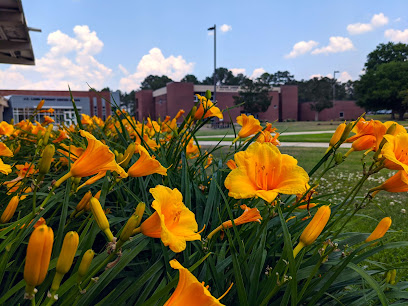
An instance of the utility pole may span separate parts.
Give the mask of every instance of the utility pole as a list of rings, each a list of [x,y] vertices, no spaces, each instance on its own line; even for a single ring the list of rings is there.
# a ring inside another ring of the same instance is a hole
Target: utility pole
[[[216,26],[214,23],[214,26],[207,29],[210,31],[213,30],[214,32],[214,77],[213,75],[214,81],[214,87],[213,98],[213,102],[216,102]]]
[[[335,77],[336,73],[339,73],[339,71],[334,71],[333,78],[333,105],[334,107],[335,99],[335,93],[336,79]]]

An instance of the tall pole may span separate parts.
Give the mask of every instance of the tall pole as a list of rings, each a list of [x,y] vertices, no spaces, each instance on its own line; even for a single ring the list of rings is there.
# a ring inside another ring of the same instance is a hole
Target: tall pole
[[[214,76],[213,74],[214,84],[213,101],[216,102],[216,26],[214,23],[214,26],[207,29],[210,31],[214,30]]]
[[[335,77],[336,73],[339,73],[339,71],[334,71],[333,78],[333,105],[334,107],[335,99],[335,93],[336,79]]]

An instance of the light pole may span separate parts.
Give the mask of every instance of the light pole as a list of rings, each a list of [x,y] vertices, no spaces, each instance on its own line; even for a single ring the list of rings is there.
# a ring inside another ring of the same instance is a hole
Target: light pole
[[[214,89],[213,98],[213,102],[216,102],[216,26],[214,23],[214,26],[207,29],[210,31],[214,30],[214,77],[213,75],[214,81]]]
[[[334,107],[335,99],[335,89],[336,81],[335,77],[336,73],[339,73],[339,71],[334,71],[333,78],[333,105]]]

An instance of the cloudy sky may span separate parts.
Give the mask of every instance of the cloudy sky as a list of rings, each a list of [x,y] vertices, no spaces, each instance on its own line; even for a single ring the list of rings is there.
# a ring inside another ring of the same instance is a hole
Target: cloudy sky
[[[213,72],[213,37],[207,28],[217,24],[217,66],[227,67],[235,73],[243,73],[254,78],[266,71],[272,73],[278,70],[288,70],[298,79],[308,79],[314,76],[332,76],[334,69],[341,72],[335,76],[343,81],[359,79],[367,55],[379,44],[391,41],[408,43],[408,1],[258,1],[146,1],[126,0],[116,1],[94,0],[22,0],[28,26],[42,29],[42,33],[30,32],[36,60],[36,66],[8,65],[0,64],[0,89],[57,89],[66,90],[68,85],[77,90],[89,90],[88,84],[98,90],[108,86],[114,90],[130,91],[138,89],[142,80],[149,74],[166,75],[177,81],[187,74],[194,74],[201,80]]]

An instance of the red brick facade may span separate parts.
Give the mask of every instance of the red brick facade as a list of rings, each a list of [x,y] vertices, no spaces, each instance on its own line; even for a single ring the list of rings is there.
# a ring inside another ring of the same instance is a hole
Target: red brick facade
[[[328,109],[325,109],[318,114],[318,121],[343,120],[354,120],[358,118],[365,110],[355,104],[355,101],[335,101],[333,107]],[[299,121],[315,121],[315,112],[310,109],[311,102],[299,103]]]

